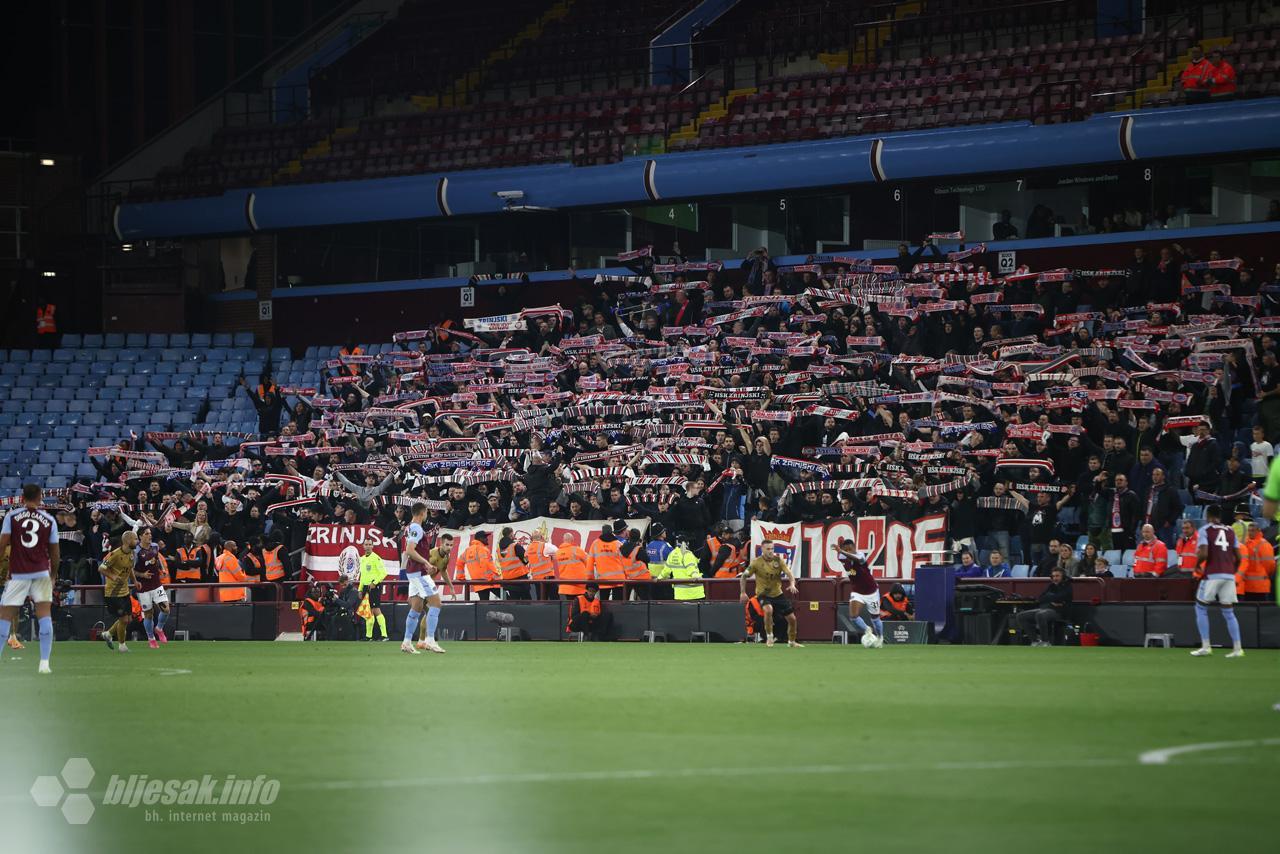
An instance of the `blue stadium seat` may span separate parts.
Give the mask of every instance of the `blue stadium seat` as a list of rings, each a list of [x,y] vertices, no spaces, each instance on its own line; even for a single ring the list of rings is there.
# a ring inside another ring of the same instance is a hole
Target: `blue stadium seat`
[[[74,351],[69,349],[59,349],[54,351],[53,356],[54,363],[67,364],[74,362]]]
[[[89,438],[79,436],[79,428],[77,428],[77,437],[69,440],[68,444],[70,452],[81,452],[87,449],[90,445]]]
[[[80,412],[67,412],[62,419],[62,426],[78,427],[82,422],[84,413]]]
[[[129,349],[124,349],[117,351],[116,361],[123,362],[137,362],[141,360],[141,355],[137,350]]]
[[[114,363],[102,361],[104,362],[96,362],[90,365],[89,372],[90,376],[104,376],[110,374]]]
[[[67,405],[68,401],[59,399],[45,400],[43,405],[46,412],[50,413],[61,414],[67,412]]]
[[[107,387],[122,388],[126,386],[129,378],[125,375],[113,374],[105,378],[105,384]]]
[[[148,361],[139,361],[134,367],[133,373],[136,375],[149,375],[153,373],[158,362]]]
[[[177,362],[182,361],[184,357],[182,350],[178,349],[168,348],[161,351],[160,357],[162,362]]]
[[[212,346],[216,348],[226,348],[234,346],[232,333],[214,333],[212,337]]]
[[[1121,550],[1108,550],[1102,553],[1103,557],[1108,561],[1114,571],[1115,565],[1122,563],[1123,553]]]
[[[0,439],[0,450],[11,452],[16,452],[21,450],[23,440],[19,438],[11,437],[4,439]]]
[[[41,424],[39,424],[32,427],[32,438],[47,439],[52,436],[53,427]]]
[[[192,333],[190,337],[190,347],[198,349],[208,349],[211,345],[211,336],[207,333]]]
[[[169,347],[176,348],[187,348],[191,346],[190,336],[185,333],[174,333],[169,336]]]
[[[54,362],[45,365],[44,374],[46,378],[50,378],[62,381],[68,372],[68,364]]]
[[[150,333],[146,339],[146,346],[150,348],[163,348],[169,346],[169,335],[161,333]]]
[[[30,361],[36,363],[46,363],[52,361],[52,351],[44,349],[32,350],[30,356]]]
[[[199,373],[199,363],[188,361],[179,364],[177,371],[178,375],[193,375]]]
[[[178,410],[178,404],[177,400],[169,398],[164,398],[157,401],[155,409],[160,412],[173,412]]]
[[[176,388],[180,387],[183,388],[190,386],[192,379],[192,375],[182,374],[177,374],[172,379],[171,385]]]
[[[170,385],[172,376],[171,374],[152,374],[147,381],[147,385],[153,389],[165,389]]]
[[[16,363],[26,363],[30,361],[30,355],[29,351],[23,350],[9,350],[9,362]]]
[[[15,388],[22,388],[31,389],[36,387],[37,383],[37,378],[33,375],[24,375],[26,374],[14,378],[14,384]]]
[[[16,422],[16,412],[0,412],[0,427],[8,427],[13,426]]]
[[[71,478],[75,477],[76,463],[61,463],[53,465],[53,473],[55,477]]]
[[[83,416],[81,430],[88,429],[92,431],[97,427],[105,424],[106,416],[104,412],[90,412]],[[83,435],[79,430],[77,435]],[[96,435],[96,431],[92,434]]]
[[[71,413],[83,413],[89,411],[91,404],[90,400],[72,400],[67,402],[67,410]]]
[[[234,334],[233,340],[234,346],[241,347],[250,347],[254,346],[255,340],[253,332],[243,331]]]
[[[5,389],[12,389],[16,378],[11,375],[0,375],[0,388]]]
[[[110,374],[117,375],[132,375],[135,371],[136,363],[128,362],[118,362],[111,366]]]
[[[99,350],[80,350],[75,352],[74,357],[74,362],[78,364],[89,364],[97,361],[102,354],[111,351]]]
[[[152,399],[139,399],[132,402],[131,406],[134,411],[145,412],[153,412],[157,410],[158,402]]]
[[[16,418],[16,424],[21,427],[25,427],[29,428],[34,426],[37,422],[37,416],[30,412],[20,412]],[[13,437],[14,433],[13,429],[10,429],[10,436]]]
[[[73,426],[59,426],[54,428],[53,438],[64,442],[74,437],[76,428]],[[64,448],[57,448],[60,450],[65,449],[65,445]]]
[[[87,349],[92,348],[100,348],[105,345],[104,336],[100,334],[85,334],[82,340],[82,347]]]
[[[141,348],[147,346],[147,335],[140,333],[127,333],[125,346],[132,348]]]
[[[82,336],[79,334],[63,334],[59,345],[63,348],[75,349],[82,346]]]
[[[161,362],[156,364],[153,376],[168,376],[176,373],[179,363],[175,362]]]
[[[91,463],[86,461],[79,464],[76,469],[76,478],[97,478],[97,472]]]
[[[30,476],[37,478],[45,478],[53,475],[53,469],[52,465],[40,463],[36,463],[31,466],[30,471]]]
[[[10,400],[23,402],[32,400],[32,391],[28,388],[15,388],[10,389],[8,393]]]
[[[54,391],[52,397],[54,401],[73,401],[75,398],[75,389],[63,386]]]
[[[69,382],[74,383],[78,381],[76,378],[87,375],[89,371],[89,367],[88,363],[75,362],[67,366],[67,376]]]
[[[125,336],[120,333],[108,333],[104,335],[103,346],[107,348],[121,348],[125,346]]]
[[[23,485],[21,478],[17,477],[5,477],[0,479],[0,489],[10,492],[15,492],[21,489]]]

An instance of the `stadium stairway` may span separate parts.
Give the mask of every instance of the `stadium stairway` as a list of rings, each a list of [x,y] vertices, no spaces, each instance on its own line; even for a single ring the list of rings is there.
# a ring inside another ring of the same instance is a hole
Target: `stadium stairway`
[[[889,43],[893,33],[893,25],[886,23],[865,32],[862,43],[854,45],[843,51],[819,53],[818,58],[824,67],[832,72],[849,66],[866,64],[874,61],[879,57],[881,49]],[[893,20],[898,21],[921,15],[926,4],[917,0],[910,2],[903,2],[896,5],[893,12]]]

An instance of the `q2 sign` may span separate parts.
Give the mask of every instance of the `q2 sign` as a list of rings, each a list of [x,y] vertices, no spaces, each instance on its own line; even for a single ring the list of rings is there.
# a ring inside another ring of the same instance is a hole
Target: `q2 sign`
[[[789,540],[800,547],[794,572],[800,577],[819,577],[839,574],[843,571],[836,555],[838,541],[853,538],[858,550],[868,553],[875,576],[890,579],[912,579],[917,566],[937,562],[945,546],[946,534],[945,516],[940,514],[923,517],[908,525],[884,517],[842,518],[817,522],[784,524],[752,522],[753,553],[757,553],[767,537],[779,541]]]

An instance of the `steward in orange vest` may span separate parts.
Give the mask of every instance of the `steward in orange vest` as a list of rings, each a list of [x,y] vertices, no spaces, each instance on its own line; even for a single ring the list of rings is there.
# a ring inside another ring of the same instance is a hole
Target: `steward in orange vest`
[[[881,600],[881,614],[883,620],[897,620],[908,621],[913,619],[913,612],[911,603],[905,592],[905,588],[900,584],[894,584],[889,593],[883,596]]]
[[[238,582],[247,582],[252,580],[243,571],[239,560],[235,553],[236,546],[235,542],[230,540],[224,543],[224,550],[215,561],[215,567],[220,585]],[[219,601],[224,603],[247,602],[247,588],[241,587],[218,587],[217,592]]]
[[[489,539],[490,535],[484,531],[478,531],[473,534],[472,541],[461,557],[461,561],[465,575],[468,579],[476,581],[497,581],[500,577],[498,568],[493,559]],[[500,591],[500,585],[491,585],[478,585],[473,587],[481,600],[487,600],[494,596],[501,597],[493,591]]]
[[[1236,576],[1236,586],[1238,594],[1250,600],[1269,600],[1272,587],[1272,578],[1276,571],[1276,560],[1274,548],[1262,534],[1257,524],[1251,522],[1248,526],[1246,540],[1239,548],[1241,558]]]
[[[737,577],[742,571],[746,564],[746,549],[736,543],[734,535],[727,529],[723,529],[719,537],[711,535],[706,538],[710,563],[715,578],[730,578]]]
[[[626,576],[626,562],[621,553],[621,544],[614,535],[612,527],[607,525],[601,529],[601,536],[591,545],[589,566],[594,570],[595,577],[600,584],[602,598],[623,599],[624,585],[605,582],[622,582]]]
[[[582,582],[592,579],[591,558],[584,550],[573,542],[573,534],[565,533],[560,546],[554,553],[554,560],[556,568],[556,575],[561,581]],[[585,593],[586,587],[581,583],[560,583],[557,588],[561,597],[569,599]]]
[[[756,596],[752,595],[744,605],[744,609],[747,641],[751,641],[758,636],[762,638],[769,634],[765,631],[763,607]],[[774,636],[785,634],[787,625],[786,618],[775,609],[774,614]]]
[[[630,581],[652,581],[652,576],[647,565],[647,552],[641,538],[639,530],[632,528],[627,539],[622,546],[621,551],[625,563],[624,570],[626,579]],[[652,584],[636,584],[630,586],[630,591],[636,600],[647,600],[652,598]],[[624,599],[633,598],[624,593]]]
[[[348,342],[346,346],[342,347],[339,352],[340,356],[354,356],[363,355],[363,351],[361,347]],[[360,372],[358,365],[346,365],[342,367],[346,373],[352,376],[358,375]]]
[[[1158,578],[1164,575],[1168,567],[1168,555],[1167,546],[1155,537],[1154,527],[1145,524],[1141,531],[1142,539],[1135,552],[1133,571],[1135,577],[1141,576]]]
[[[535,530],[531,536],[531,541],[525,549],[525,556],[530,574],[534,581],[545,582],[554,579],[556,572],[555,564],[552,558],[553,550],[548,548],[545,538],[545,533],[541,530]],[[540,599],[556,599],[554,585],[545,583],[540,585]]]
[[[278,582],[284,580],[286,575],[281,557],[282,545],[277,544],[272,548],[263,548],[262,555],[266,580]]]
[[[499,543],[499,567],[503,581],[516,581],[530,578],[530,574],[526,552],[523,546],[515,542],[513,528],[504,528]],[[511,599],[528,600],[532,598],[531,586],[527,584],[504,584],[505,598]]]
[[[1175,546],[1179,561],[1179,570],[1183,573],[1190,573],[1196,577],[1201,577],[1202,573],[1197,570],[1198,533],[1192,521],[1183,521],[1181,535],[1176,541]]]
[[[50,303],[43,306],[37,306],[36,311],[36,331],[37,335],[53,335],[57,333],[57,329],[55,317],[56,310],[56,306]]]
[[[319,620],[325,610],[322,601],[323,596],[319,585],[312,583],[308,589],[299,607],[302,629],[304,640],[319,628]],[[316,636],[311,639],[318,639]]]
[[[584,592],[570,600],[570,614],[566,632],[581,632],[595,641],[607,640],[612,624],[612,615],[603,609],[601,600],[597,597],[597,586],[593,584],[585,587]]]

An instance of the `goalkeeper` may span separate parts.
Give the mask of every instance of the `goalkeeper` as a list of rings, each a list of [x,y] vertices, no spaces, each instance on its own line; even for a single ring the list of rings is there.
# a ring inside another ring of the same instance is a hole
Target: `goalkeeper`
[[[388,640],[386,622],[380,608],[380,586],[388,574],[382,559],[374,550],[377,540],[375,536],[367,536],[363,544],[364,551],[359,564],[359,587],[361,596],[367,598],[369,609],[365,616],[366,640],[372,640],[375,620],[383,641]]]

